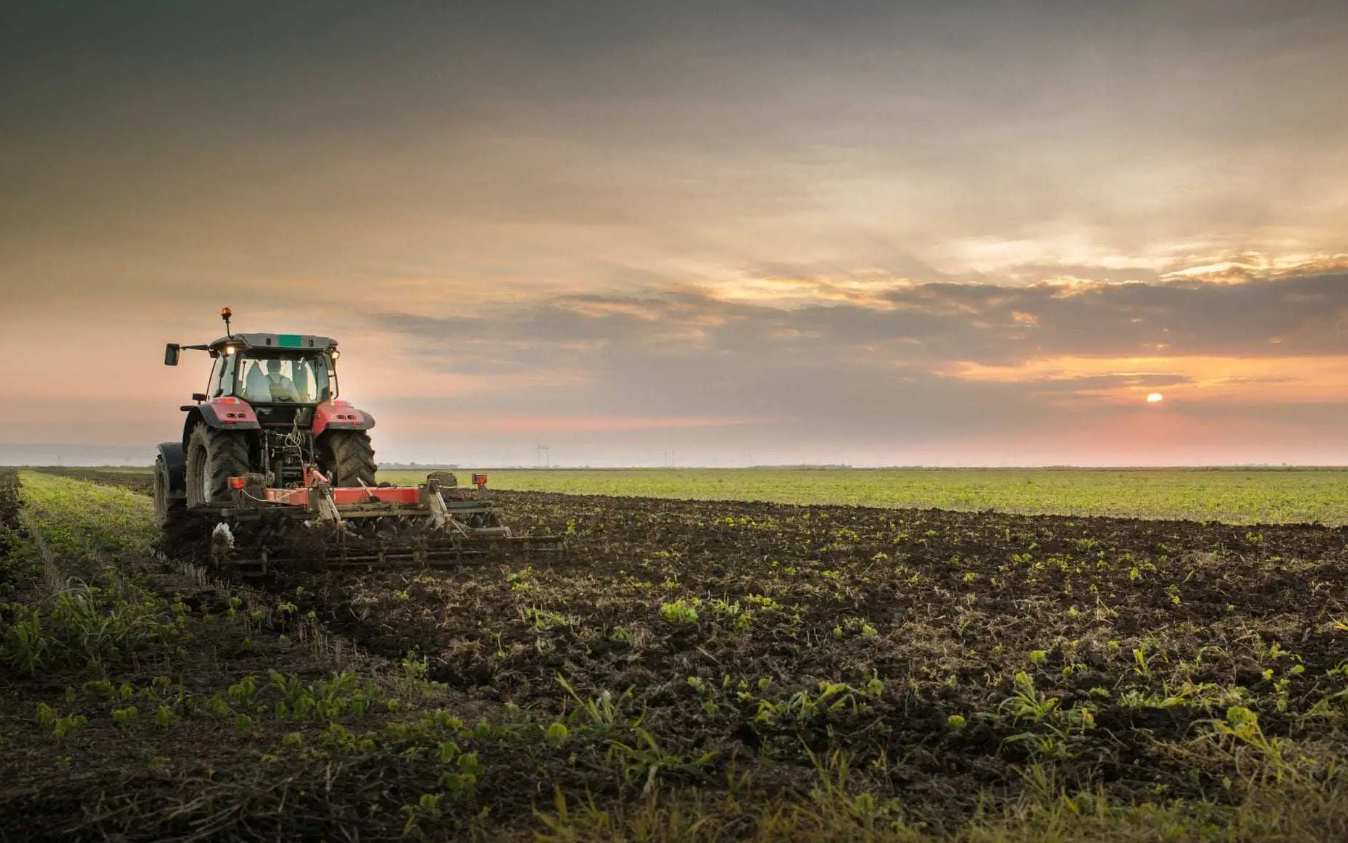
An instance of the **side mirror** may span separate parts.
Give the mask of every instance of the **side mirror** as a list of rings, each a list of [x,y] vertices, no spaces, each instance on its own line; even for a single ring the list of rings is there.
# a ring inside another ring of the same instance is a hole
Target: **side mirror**
[[[166,345],[164,364],[167,366],[177,366],[179,362],[180,350],[179,344],[170,343]]]
[[[208,395],[201,393],[193,393],[191,397],[193,401],[202,402],[208,400]]]

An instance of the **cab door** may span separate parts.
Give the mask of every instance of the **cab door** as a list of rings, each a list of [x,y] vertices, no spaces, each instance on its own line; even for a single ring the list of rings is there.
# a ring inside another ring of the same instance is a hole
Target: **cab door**
[[[216,359],[209,379],[206,393],[209,399],[235,395],[236,354],[221,354]]]

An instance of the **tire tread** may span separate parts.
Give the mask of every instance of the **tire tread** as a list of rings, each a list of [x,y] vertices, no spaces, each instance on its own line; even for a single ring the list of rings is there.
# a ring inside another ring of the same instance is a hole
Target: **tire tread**
[[[327,443],[333,459],[333,483],[337,486],[357,486],[362,483],[374,487],[377,468],[374,450],[368,433],[361,431],[336,431],[329,434]]]
[[[189,440],[187,451],[187,462],[188,506],[192,505],[201,483],[201,472],[205,471],[209,484],[209,499],[196,504],[227,500],[229,496],[229,477],[246,475],[250,470],[248,442],[245,434],[237,431],[217,430],[200,423],[194,429]],[[203,459],[206,465],[199,464]]]

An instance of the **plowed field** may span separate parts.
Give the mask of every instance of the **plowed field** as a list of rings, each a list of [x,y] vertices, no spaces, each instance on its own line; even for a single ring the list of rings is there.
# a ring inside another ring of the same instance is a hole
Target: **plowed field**
[[[1135,803],[1159,797],[1235,801],[1242,794],[1240,755],[1194,748],[1241,743],[1234,734],[1252,722],[1262,741],[1295,740],[1303,757],[1326,763],[1344,750],[1348,600],[1348,531],[1307,526],[1250,528],[1191,523],[509,493],[500,493],[512,524],[529,532],[567,535],[569,559],[470,566],[449,573],[279,576],[270,586],[380,655],[425,657],[430,677],[457,689],[466,700],[553,713],[592,699],[613,701],[616,722],[638,723],[653,742],[659,782],[698,785],[722,781],[732,769],[755,771],[757,786],[789,788],[831,757],[846,757],[881,796],[900,799],[908,815],[946,826],[972,817],[982,799],[1016,800],[1035,785],[1026,770],[1039,770],[1059,785]],[[562,770],[550,760],[501,759],[520,776],[572,790],[619,794],[624,780],[607,777],[597,757]],[[200,547],[188,542],[168,551],[188,558]]]
[[[488,561],[443,571],[283,571],[254,590],[212,582],[170,560],[206,561],[206,536],[179,529],[160,539],[167,561],[147,552],[156,535],[145,498],[116,490],[25,474],[26,534],[17,531],[13,477],[0,478],[0,522],[8,525],[17,602],[0,609],[0,737],[6,744],[0,839],[434,839],[587,840],[919,840],[1339,840],[1348,824],[1348,530],[1315,526],[1237,527],[1201,523],[498,492],[516,531],[566,536],[568,556]],[[144,492],[145,473],[87,475]],[[347,638],[371,657],[350,658]],[[64,787],[77,770],[83,790]]]

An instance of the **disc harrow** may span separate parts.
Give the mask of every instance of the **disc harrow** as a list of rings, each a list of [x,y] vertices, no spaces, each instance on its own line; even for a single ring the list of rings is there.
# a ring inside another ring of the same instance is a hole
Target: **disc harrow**
[[[291,489],[268,489],[256,475],[230,479],[234,497],[226,505],[194,508],[187,514],[202,529],[194,531],[199,539],[209,530],[209,563],[242,576],[270,576],[278,572],[341,569],[388,570],[414,568],[445,568],[473,562],[502,561],[533,554],[565,555],[566,547],[560,536],[516,536],[501,521],[495,500],[486,495],[486,475],[474,475],[474,489],[459,488],[452,475],[430,474],[426,483],[415,486],[389,486],[333,487],[315,470],[304,486]]]

